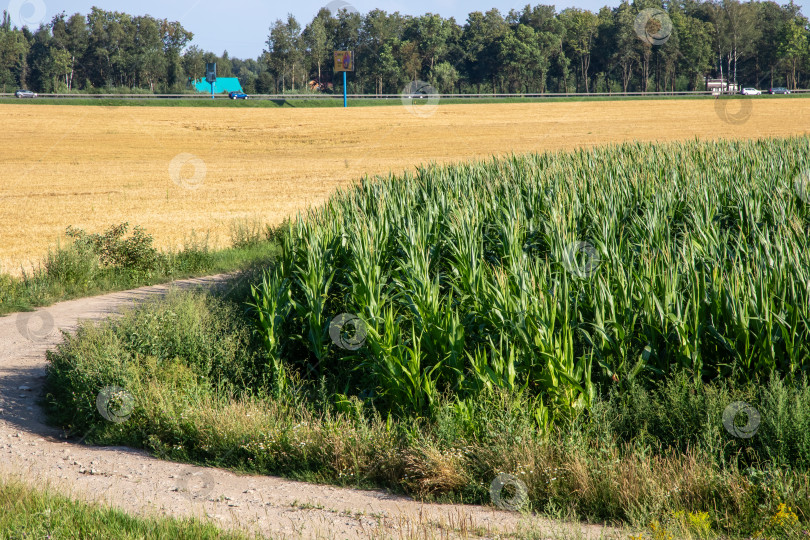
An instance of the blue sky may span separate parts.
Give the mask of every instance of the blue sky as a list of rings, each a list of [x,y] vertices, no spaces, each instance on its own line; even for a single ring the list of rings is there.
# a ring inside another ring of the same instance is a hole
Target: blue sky
[[[303,25],[310,21],[317,11],[333,0],[299,0],[292,2],[271,2],[259,0],[141,0],[136,2],[117,0],[70,0],[66,1],[48,0],[0,0],[0,9],[19,10],[23,21],[37,19],[44,12],[43,20],[48,20],[55,14],[61,12],[86,14],[94,5],[106,10],[121,11],[137,15],[148,14],[155,17],[179,21],[195,35],[193,43],[203,49],[221,54],[225,49],[233,56],[244,58],[256,58],[263,50],[269,27],[276,19],[285,18],[288,12],[293,14]],[[391,12],[398,11],[404,14],[417,15],[432,11],[446,17],[454,16],[458,22],[463,23],[468,13],[474,11],[485,11],[494,7],[505,14],[511,9],[520,9],[528,3],[556,4],[558,10],[568,7],[578,7],[595,11],[605,5],[616,6],[621,0],[590,0],[554,2],[550,0],[516,0],[512,2],[499,0],[347,0],[362,14],[376,8]],[[810,0],[799,0],[796,4],[805,7]],[[810,10],[802,9],[806,15]]]

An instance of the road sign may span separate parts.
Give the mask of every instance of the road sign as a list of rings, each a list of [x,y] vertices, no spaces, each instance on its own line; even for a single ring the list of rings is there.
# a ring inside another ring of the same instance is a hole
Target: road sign
[[[334,51],[334,72],[343,72],[344,108],[348,106],[347,101],[347,81],[346,72],[354,72],[354,57],[352,51]]]
[[[354,57],[352,51],[334,51],[334,72],[354,72]]]
[[[216,63],[206,63],[206,81],[211,85],[211,89],[212,99],[214,98],[215,92],[215,85],[217,77],[216,74]]]

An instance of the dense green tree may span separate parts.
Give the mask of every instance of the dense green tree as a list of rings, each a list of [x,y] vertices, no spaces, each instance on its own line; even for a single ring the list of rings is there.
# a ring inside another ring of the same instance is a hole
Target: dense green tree
[[[316,17],[305,29],[303,35],[304,43],[311,58],[314,64],[317,68],[317,80],[319,84],[322,82],[322,66],[327,60],[332,49],[326,29],[326,25],[322,17]]]
[[[444,20],[440,15],[428,14],[411,20],[405,33],[406,38],[410,39],[418,45],[424,69],[431,73],[438,58],[445,54],[451,34],[450,28],[455,25],[454,19]]]
[[[781,61],[780,50],[780,41],[776,36],[783,37],[782,29],[794,17],[791,13],[773,1],[758,3],[759,11],[757,18],[757,25],[761,34],[761,39],[756,43],[753,74],[753,80],[758,82],[767,80],[769,88],[775,86],[776,71]]]
[[[193,34],[185,29],[177,22],[171,22],[164,20],[160,22],[163,45],[163,51],[165,55],[167,68],[166,79],[167,86],[176,90],[182,86],[181,82],[184,77],[181,60],[181,54],[187,45],[193,38]]]
[[[182,57],[181,64],[187,77],[191,79],[197,79],[202,78],[205,74],[205,65],[204,52],[196,46],[190,46],[185,52]]]
[[[360,45],[357,54],[360,72],[371,81],[373,81],[374,93],[381,94],[386,83],[397,85],[399,76],[394,55],[394,48],[404,32],[405,19],[397,13],[390,15],[381,10],[375,9],[368,13],[364,19],[359,35]]]
[[[501,48],[499,58],[499,62],[504,73],[507,86],[511,92],[530,92],[539,91],[540,81],[545,79],[548,68],[548,59],[542,55],[542,50],[538,43],[538,36],[532,27],[522,24],[518,24],[514,31],[508,32],[501,41]]]
[[[625,1],[620,6],[615,13],[617,31],[616,34],[616,45],[613,52],[614,56],[614,60],[618,67],[620,72],[622,88],[623,92],[627,92],[629,87],[636,65],[640,63],[640,58],[638,50],[639,46],[639,37],[635,32],[634,25],[636,14],[629,2]]]
[[[808,56],[808,47],[807,20],[803,17],[795,16],[783,26],[779,41],[779,55],[786,60],[789,67],[787,73],[788,85],[794,89],[798,87],[798,68],[801,62],[806,60]]]
[[[383,93],[386,86],[390,89],[395,92],[400,81],[402,70],[400,69],[394,54],[394,49],[397,42],[392,42],[383,44],[377,64],[378,65],[381,82],[378,92]]]
[[[559,17],[566,29],[565,42],[572,58],[578,58],[579,80],[583,81],[584,91],[590,93],[589,77],[592,51],[599,24],[598,17],[592,12],[575,8],[571,8],[560,12]]]
[[[280,80],[282,94],[286,89],[287,80],[291,80],[292,89],[295,89],[295,77],[298,66],[303,60],[302,47],[301,28],[295,17],[289,14],[286,22],[278,19],[270,29],[270,34],[267,41],[269,55],[267,57],[270,69],[275,74],[277,81]]]
[[[597,53],[593,55],[592,62],[596,82],[594,86],[595,92],[611,92],[618,81],[618,73],[615,60],[612,54],[604,54],[605,51],[612,51],[617,41],[618,30],[614,10],[604,6],[597,15],[597,32],[593,48]]]
[[[720,77],[742,84],[798,87],[807,82],[810,65],[810,30],[798,6],[791,2],[781,5],[773,1],[712,0],[624,0],[617,7],[604,7],[596,13],[576,7],[557,13],[553,5],[527,5],[503,15],[497,9],[470,13],[463,25],[433,13],[413,17],[376,9],[364,15],[344,9],[334,13],[322,8],[304,28],[291,16],[275,22],[268,31],[267,48],[257,58],[245,60],[202,50],[192,44],[193,34],[177,22],[94,8],[87,15],[58,13],[49,23],[33,29],[14,29],[7,14],[0,21],[0,87],[9,88],[28,86],[34,91],[112,89],[141,89],[176,92],[186,88],[188,80],[202,77],[205,62],[217,62],[220,77],[237,76],[248,91],[276,93],[299,89],[309,80],[335,83],[331,57],[334,50],[354,50],[356,70],[350,77],[353,91],[365,93],[397,93],[409,80],[424,79],[446,92],[493,92],[648,91],[703,90],[705,77]],[[636,17],[649,7],[666,11],[649,24],[657,24],[668,16],[673,32],[665,39],[653,42],[637,34]]]
[[[713,57],[711,35],[712,30],[710,24],[689,15],[683,11],[675,11],[671,15],[675,32],[679,39],[679,50],[683,68],[687,77],[689,90],[697,90],[702,83],[703,76],[710,70]]]
[[[14,88],[25,87],[27,80],[29,43],[22,32],[12,29],[10,19],[7,13],[3,11],[0,23],[0,85],[5,93]]]
[[[159,23],[150,17],[136,17],[133,21],[135,28],[132,51],[129,51],[128,57],[131,63],[131,70],[137,75],[133,86],[139,86],[143,83],[147,83],[152,91],[161,76],[166,75],[166,59],[163,49],[163,44]]]
[[[448,62],[442,62],[435,65],[431,71],[430,80],[434,88],[440,93],[455,93],[457,84],[459,80],[459,76],[458,72],[454,66]]]
[[[497,91],[497,82],[501,75],[498,57],[501,48],[500,44],[502,39],[511,29],[498,10],[493,9],[484,14],[477,12],[472,12],[469,16],[461,38],[466,55],[464,62],[470,82],[480,88],[483,83],[490,82],[493,93]]]

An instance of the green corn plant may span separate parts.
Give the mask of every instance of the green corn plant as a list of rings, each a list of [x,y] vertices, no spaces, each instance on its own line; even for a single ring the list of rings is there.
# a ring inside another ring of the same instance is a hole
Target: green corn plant
[[[358,315],[370,324],[376,327],[382,316],[382,310],[388,300],[386,288],[389,279],[384,267],[384,259],[389,232],[384,225],[371,224],[365,229],[356,228],[357,232],[351,236],[349,241],[351,254],[349,280],[352,298],[354,305],[359,311]]]
[[[479,390],[486,390],[490,392],[497,388],[515,392],[519,389],[517,377],[516,361],[514,350],[511,349],[504,355],[502,342],[498,348],[490,341],[489,346],[490,355],[483,347],[475,350],[474,354],[467,353],[472,379]]]
[[[251,287],[253,302],[249,304],[253,311],[257,330],[271,363],[273,380],[277,395],[282,395],[287,388],[288,378],[284,361],[282,355],[283,334],[281,332],[282,325],[289,311],[289,283],[281,277],[279,271],[268,272],[264,271],[260,284]]]
[[[388,400],[391,407],[405,414],[430,414],[438,398],[437,372],[441,367],[440,363],[428,368],[423,366],[420,337],[412,329],[410,337],[410,344],[404,342],[399,326],[395,319],[393,310],[389,308],[385,313],[382,334],[370,328],[368,338],[373,353],[366,367],[375,374],[380,386],[380,394]]]
[[[258,284],[253,298],[257,320],[278,312],[266,347],[289,365],[301,361],[302,352],[321,366],[313,375],[334,377],[347,399],[359,391],[358,372],[375,383],[391,402],[404,402],[403,410],[427,412],[437,388],[468,401],[489,387],[528,392],[540,401],[538,425],[547,425],[585,410],[595,393],[593,380],[608,385],[656,381],[681,368],[691,371],[695,382],[731,376],[747,381],[774,372],[796,378],[810,371],[810,206],[794,188],[794,178],[810,166],[810,136],[783,140],[690,142],[661,145],[634,143],[602,148],[504,158],[450,166],[424,166],[403,175],[364,179],[331,197],[326,204],[299,217],[284,234],[278,273],[286,285],[287,308],[275,297],[284,287]],[[350,355],[331,350],[326,333],[329,317],[341,312],[356,313],[369,326],[366,347]],[[593,244],[602,259],[595,273],[573,276],[564,263],[571,244],[584,241]],[[353,362],[350,370],[340,369],[343,360]]]
[[[335,248],[334,241],[326,238],[322,232],[308,237],[302,263],[295,264],[293,282],[298,295],[291,295],[290,304],[302,325],[302,334],[296,335],[309,349],[315,357],[316,365],[310,367],[323,375],[325,367],[324,363],[329,351],[329,342],[328,332],[330,320],[325,310],[335,270],[331,265],[331,255]]]

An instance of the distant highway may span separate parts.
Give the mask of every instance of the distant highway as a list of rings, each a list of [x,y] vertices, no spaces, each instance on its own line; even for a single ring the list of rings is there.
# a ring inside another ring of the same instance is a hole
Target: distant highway
[[[546,98],[563,98],[658,97],[697,96],[709,96],[713,95],[711,91],[684,91],[680,92],[638,92],[616,93],[531,93],[517,94],[513,93],[457,94],[428,94],[414,95],[412,99],[498,99],[521,98],[537,99]],[[178,99],[190,99],[199,100],[212,99],[211,94],[55,94],[43,93],[38,94],[38,98],[59,99],[124,99],[147,100]],[[257,100],[292,100],[343,99],[343,94],[251,94],[249,98]],[[387,99],[400,99],[409,97],[401,94],[349,94],[348,99],[364,99],[368,100]],[[229,100],[228,94],[216,94],[215,100]],[[11,98],[15,97],[14,93],[0,93],[0,98]],[[790,91],[797,94],[810,92],[810,89],[800,89]]]

